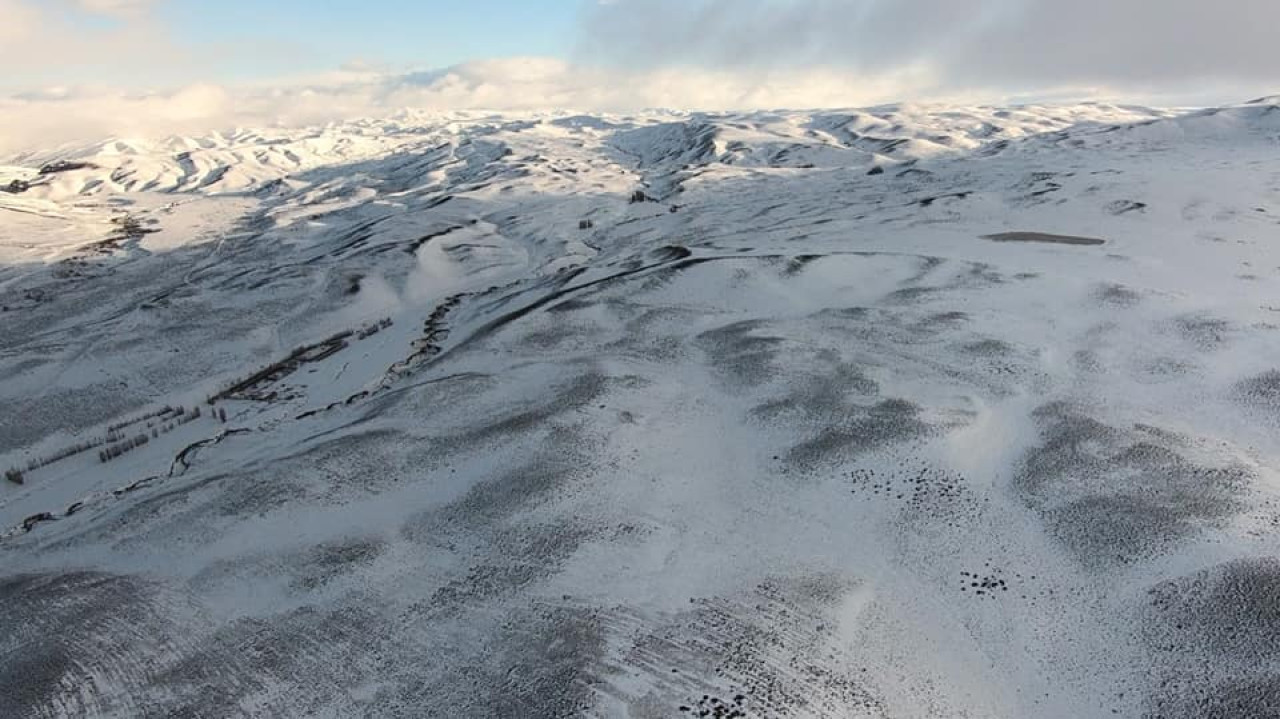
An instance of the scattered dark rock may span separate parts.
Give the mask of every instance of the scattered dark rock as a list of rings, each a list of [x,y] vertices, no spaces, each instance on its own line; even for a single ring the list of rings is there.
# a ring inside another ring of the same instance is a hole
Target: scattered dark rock
[[[1121,215],[1133,212],[1145,210],[1148,206],[1146,203],[1127,200],[1118,200],[1108,204],[1106,208],[1109,213],[1115,215]]]
[[[668,245],[652,251],[650,254],[656,261],[663,262],[671,262],[686,259],[693,255],[692,251],[685,247],[677,245]]]
[[[937,200],[954,199],[964,200],[972,193],[968,192],[958,192],[949,194],[924,198],[918,201],[918,206],[925,208],[931,207]]]
[[[981,575],[975,572],[960,571],[961,579],[961,591],[966,592],[972,591],[975,595],[989,598],[993,598],[1002,593],[1008,592],[1009,586],[999,569],[992,569],[988,562],[987,573]]]
[[[41,167],[38,171],[41,176],[86,169],[98,169],[97,165],[87,162],[61,161],[55,161]]]
[[[35,526],[43,522],[55,521],[56,519],[51,513],[45,512],[25,518],[22,524],[24,531],[30,532]]]
[[[696,716],[712,719],[745,719],[747,715],[743,707],[746,697],[742,694],[737,694],[732,703],[705,694],[697,703],[696,710]],[[682,706],[681,712],[693,712],[695,708]]]

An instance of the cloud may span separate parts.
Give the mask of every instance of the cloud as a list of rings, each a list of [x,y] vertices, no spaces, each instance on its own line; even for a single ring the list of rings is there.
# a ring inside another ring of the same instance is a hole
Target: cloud
[[[634,68],[693,67],[755,71],[780,68],[835,67],[873,77],[911,67],[928,67],[941,88],[1045,89],[1067,85],[1104,85],[1118,88],[1169,89],[1213,81],[1273,82],[1280,73],[1280,54],[1274,51],[1274,27],[1280,27],[1280,3],[1270,0],[1162,0],[1158,3],[1136,0],[622,0],[590,7],[584,20],[578,57],[587,62]]]
[[[0,0],[0,46],[4,52],[4,73],[0,75],[0,85],[29,91],[31,82],[57,82],[73,79],[83,83],[91,78],[121,80],[144,74],[154,77],[176,77],[195,68],[190,53],[175,43],[167,31],[150,16],[149,9],[158,4],[157,0],[76,0],[70,4],[48,0]],[[111,22],[89,22],[94,16],[111,17]]]
[[[717,110],[748,107],[849,106],[885,100],[921,79],[914,68],[905,68],[875,83],[844,72],[813,68],[746,74],[732,70],[657,67],[634,72],[623,68],[582,66],[545,57],[471,62],[441,71],[408,75],[393,82],[387,101],[414,104],[431,108],[538,109],[565,109],[622,111],[653,107]]]
[[[147,14],[160,0],[75,0],[75,6],[84,11],[93,14],[122,18],[137,18]]]
[[[1280,4],[1271,0],[1163,0],[1156,9],[1142,0],[615,0],[584,4],[579,43],[571,59],[515,58],[481,60],[424,72],[393,71],[374,58],[349,62],[333,72],[232,87],[209,82],[230,55],[241,59],[243,48],[179,47],[152,11],[164,0],[0,0],[0,45],[6,49],[9,82],[39,79],[51,88],[14,87],[0,102],[0,155],[36,146],[107,137],[197,133],[240,126],[293,126],[392,113],[400,109],[626,111],[654,107],[700,110],[849,107],[909,100],[949,101],[1068,100],[1092,97],[1169,104],[1233,101],[1276,92],[1267,85],[1280,75],[1280,53],[1271,52],[1270,29],[1280,25]],[[170,84],[171,89],[142,91],[120,88],[138,77]],[[112,22],[83,23],[68,15],[69,10],[114,18]],[[98,68],[99,84],[87,84],[86,68]]]
[[[383,116],[405,109],[446,112],[465,110],[528,111],[549,109],[622,112],[657,107],[714,110],[761,107],[818,107],[867,105],[897,99],[905,88],[932,85],[932,78],[913,67],[871,81],[845,72],[811,68],[748,74],[724,70],[656,69],[634,72],[612,68],[584,68],[559,59],[515,58],[472,62],[432,72],[391,74],[349,64],[348,69],[280,84],[239,87],[199,84],[164,92],[124,92],[106,87],[61,87],[0,97],[0,154],[94,138],[187,134],[239,127],[294,127],[368,116]]]

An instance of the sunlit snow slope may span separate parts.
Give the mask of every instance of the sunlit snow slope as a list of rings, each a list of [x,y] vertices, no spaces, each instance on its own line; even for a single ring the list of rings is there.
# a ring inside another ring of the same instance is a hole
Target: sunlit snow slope
[[[956,108],[893,106],[841,112],[615,116],[405,115],[298,131],[246,131],[161,141],[118,140],[3,159],[0,168],[0,468],[0,689],[3,717],[1041,717],[1280,717],[1280,107],[1262,103],[1180,112],[1108,105]]]

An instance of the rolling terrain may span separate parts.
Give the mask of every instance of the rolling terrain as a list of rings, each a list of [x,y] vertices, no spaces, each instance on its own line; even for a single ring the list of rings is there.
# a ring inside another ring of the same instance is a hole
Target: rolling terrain
[[[1264,100],[1230,107],[1179,110],[1109,105],[978,107],[888,106],[850,111],[616,115],[416,114],[297,130],[246,130],[163,140],[117,139],[0,159],[0,472],[0,715],[20,717],[801,717],[1280,717],[1280,104]]]

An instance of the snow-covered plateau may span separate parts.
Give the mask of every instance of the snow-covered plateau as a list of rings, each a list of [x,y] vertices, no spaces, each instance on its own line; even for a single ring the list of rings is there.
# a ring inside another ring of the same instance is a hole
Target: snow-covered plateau
[[[1224,108],[1166,109],[1100,104],[1003,107],[887,106],[849,111],[623,115],[415,113],[301,130],[248,130],[163,140],[121,139],[0,158],[0,472],[0,705],[0,717],[606,717],[897,718],[1280,717],[1280,106],[1267,99]]]

